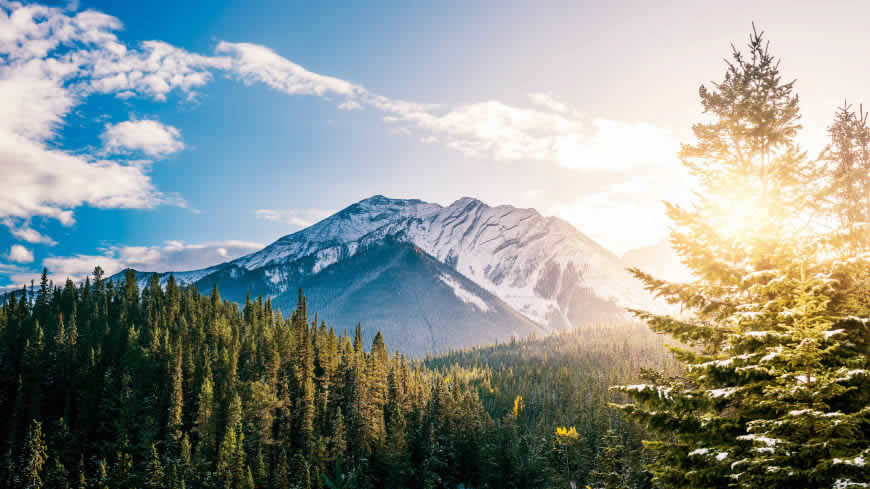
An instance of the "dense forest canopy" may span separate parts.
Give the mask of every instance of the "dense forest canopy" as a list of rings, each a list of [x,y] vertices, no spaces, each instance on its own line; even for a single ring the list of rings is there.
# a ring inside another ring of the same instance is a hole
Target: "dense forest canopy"
[[[631,487],[650,487],[641,452],[642,431],[606,406],[622,397],[607,390],[610,384],[631,380],[642,366],[674,370],[660,339],[637,324],[603,325],[557,336],[471,349],[415,362],[388,352],[385,339],[379,333],[371,345],[363,345],[359,326],[353,335],[338,333],[309,314],[301,291],[297,307],[287,319],[265,299],[248,300],[241,306],[222,300],[216,288],[206,295],[170,280],[163,290],[155,277],[140,291],[133,276],[114,284],[98,269],[83,283],[55,287],[45,279],[33,292],[11,297],[0,310],[0,415],[3,484],[7,487],[174,487],[280,488],[289,487],[540,487],[599,480],[631,481]]]

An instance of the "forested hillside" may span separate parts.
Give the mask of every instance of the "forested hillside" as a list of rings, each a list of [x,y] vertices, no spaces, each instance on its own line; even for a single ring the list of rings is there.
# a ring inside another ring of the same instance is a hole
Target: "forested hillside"
[[[632,321],[591,325],[538,339],[532,338],[503,344],[472,348],[427,360],[426,365],[452,378],[470,372],[478,373],[471,378],[488,413],[495,419],[501,419],[515,438],[502,458],[508,463],[499,469],[503,477],[495,487],[510,487],[510,481],[518,479],[535,480],[529,487],[570,487],[571,482],[596,488],[651,488],[649,474],[642,466],[651,461],[651,454],[643,450],[641,440],[649,437],[638,425],[625,419],[608,404],[626,400],[621,394],[610,390],[608,386],[634,381],[639,378],[679,374],[676,362],[665,347],[665,337],[654,334],[644,325]],[[517,416],[509,416],[516,409],[520,410]]]
[[[630,478],[634,487],[645,487],[645,476],[640,468],[639,431],[607,411],[608,384],[628,380],[642,364],[670,368],[661,347],[640,329],[596,328],[555,337],[475,349],[415,363],[390,352],[379,334],[371,345],[363,345],[359,327],[353,336],[336,332],[309,313],[301,292],[296,310],[286,318],[267,301],[249,300],[241,306],[222,300],[217,289],[206,295],[169,281],[164,291],[155,277],[140,291],[132,274],[120,283],[105,279],[99,269],[84,284],[55,287],[45,279],[31,294],[10,297],[0,310],[0,431],[7,434],[2,439],[2,482],[5,487],[98,488],[169,487],[173,488],[396,487],[545,487],[567,481],[584,482],[594,469],[613,471]],[[614,446],[611,470],[598,448]]]

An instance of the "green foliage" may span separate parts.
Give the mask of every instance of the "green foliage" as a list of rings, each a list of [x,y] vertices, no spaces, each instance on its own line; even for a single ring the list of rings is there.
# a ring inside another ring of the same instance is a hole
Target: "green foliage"
[[[155,445],[152,445],[150,459],[146,468],[145,481],[144,486],[149,489],[156,489],[165,487],[165,474]]]
[[[677,363],[670,355],[661,336],[634,322],[590,325],[538,339],[515,340],[505,344],[470,348],[425,360],[427,365],[444,373],[453,389],[461,391],[467,385],[475,386],[480,400],[493,421],[482,430],[484,453],[475,460],[473,452],[454,451],[456,458],[448,460],[448,464],[462,464],[466,459],[484,468],[480,475],[482,487],[583,487],[589,484],[596,457],[605,442],[604,436],[611,427],[624,441],[625,449],[616,457],[624,472],[626,489],[650,488],[649,475],[643,467],[649,461],[641,442],[646,433],[609,407],[611,403],[624,401],[627,397],[608,388],[612,385],[636,380],[644,367],[674,374],[679,372]],[[559,436],[562,429],[567,436]]]
[[[58,288],[46,281],[31,301],[12,295],[0,307],[0,433],[0,453],[7,454],[0,480],[13,482],[12,487],[86,486],[102,489],[146,487],[190,488],[381,487],[542,487],[586,480],[602,434],[617,416],[605,406],[620,397],[607,391],[606,384],[631,379],[640,365],[670,368],[660,340],[636,326],[599,326],[540,340],[533,339],[463,351],[417,363],[387,351],[387,339],[378,334],[367,352],[358,327],[353,335],[337,334],[326,324],[308,321],[305,301],[286,319],[261,298],[247,300],[243,307],[221,300],[216,289],[205,296],[170,279],[164,289],[152,278],[141,292],[132,273],[119,283],[107,280],[97,268],[91,280]],[[570,452],[568,466],[552,457],[555,425],[576,424],[584,437]],[[617,420],[630,446],[625,461],[640,481],[638,428]],[[514,416],[511,411],[518,396],[524,400]]]
[[[47,448],[45,442],[41,422],[33,420],[28,430],[23,449],[23,459],[21,462],[22,472],[18,481],[22,488],[29,489],[41,489],[43,486],[43,473],[47,457]]]
[[[663,435],[661,439],[648,445],[660,454],[650,467],[657,485],[664,488],[726,488],[865,487],[870,475],[864,461],[870,453],[870,407],[868,365],[870,222],[852,199],[866,187],[866,153],[868,134],[862,117],[841,109],[831,130],[833,141],[828,155],[833,164],[807,160],[796,141],[799,115],[794,83],[782,81],[778,63],[760,34],[753,30],[746,55],[735,50],[722,82],[700,90],[702,105],[712,120],[693,127],[697,143],[683,146],[682,160],[702,184],[703,192],[690,208],[668,207],[675,228],[670,241],[697,278],[689,284],[666,283],[635,269],[650,290],[683,309],[680,317],[636,311],[655,331],[669,334],[687,345],[673,350],[686,368],[679,376],[649,373],[646,383],[619,387],[635,402],[621,405],[622,411]]]

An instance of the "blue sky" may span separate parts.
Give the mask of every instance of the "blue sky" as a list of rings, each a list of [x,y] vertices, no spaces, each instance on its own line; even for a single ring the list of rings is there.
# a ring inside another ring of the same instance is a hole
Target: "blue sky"
[[[618,253],[660,240],[668,230],[660,200],[688,200],[692,187],[673,155],[700,115],[697,86],[721,76],[730,41],[742,44],[754,19],[767,31],[788,75],[798,78],[806,125],[806,146],[815,151],[824,144],[824,130],[836,105],[846,97],[859,102],[868,70],[854,61],[863,59],[865,6],[857,3],[825,7],[814,3],[746,4],[621,2],[447,2],[410,6],[408,2],[371,2],[364,7],[322,2],[82,2],[76,3],[0,3],[0,105],[6,107],[0,125],[0,287],[20,284],[47,265],[56,279],[79,276],[98,264],[109,270],[125,266],[158,270],[197,268],[243,254],[374,193],[446,203],[471,195],[491,204],[512,204],[559,216]]]

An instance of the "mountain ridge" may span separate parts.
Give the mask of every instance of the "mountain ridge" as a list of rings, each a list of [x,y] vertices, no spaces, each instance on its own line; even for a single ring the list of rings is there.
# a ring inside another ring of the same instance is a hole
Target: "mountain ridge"
[[[506,205],[490,206],[476,198],[463,197],[446,206],[417,199],[392,199],[379,194],[357,202],[308,227],[279,238],[259,251],[204,269],[172,273],[180,283],[213,283],[219,276],[224,287],[234,280],[244,280],[256,293],[275,298],[294,289],[299,283],[335,264],[350,259],[362,250],[388,239],[413,245],[501,300],[532,321],[553,331],[593,320],[625,317],[624,306],[647,307],[651,299],[631,275],[622,259],[562,219],[544,216],[534,209],[524,209]],[[159,274],[163,283],[171,272]],[[136,275],[144,282],[148,275]]]

